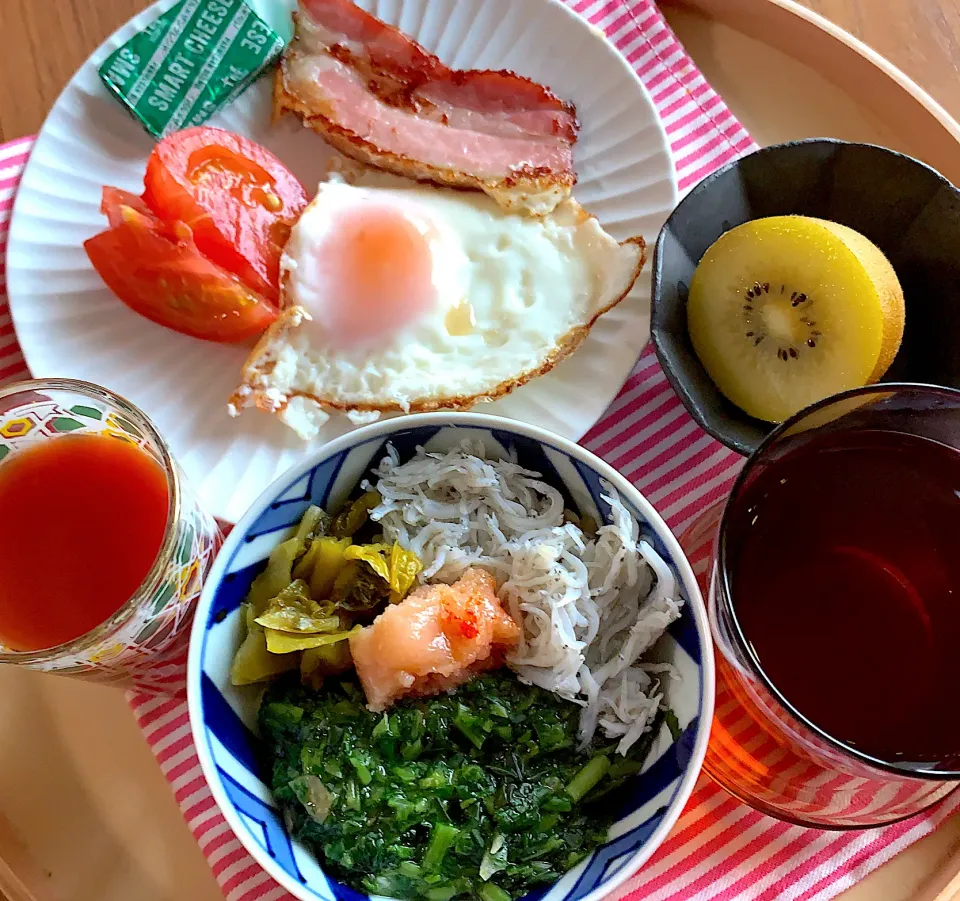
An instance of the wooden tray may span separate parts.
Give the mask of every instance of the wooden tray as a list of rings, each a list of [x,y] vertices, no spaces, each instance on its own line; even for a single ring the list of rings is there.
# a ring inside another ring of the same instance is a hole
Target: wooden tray
[[[48,899],[138,901],[216,901],[222,897],[181,818],[168,788],[118,692],[0,667],[0,717],[5,724],[0,749],[0,855],[17,871],[12,878],[0,864],[0,897]],[[893,66],[831,24],[789,0],[659,0],[668,19],[708,79],[761,145],[816,135],[884,144],[921,158],[960,184],[960,128],[939,105]],[[932,879],[943,885],[951,870],[944,863],[960,840],[960,814],[843,895],[844,901],[913,901]],[[88,33],[89,51],[106,35]],[[130,15],[143,4],[131,0]]]
[[[884,144],[927,162],[956,184],[960,184],[960,125],[931,97],[892,64],[841,29],[792,0],[658,0],[661,9],[709,81],[760,145],[807,137],[826,136]],[[882,0],[871,0],[881,15]]]

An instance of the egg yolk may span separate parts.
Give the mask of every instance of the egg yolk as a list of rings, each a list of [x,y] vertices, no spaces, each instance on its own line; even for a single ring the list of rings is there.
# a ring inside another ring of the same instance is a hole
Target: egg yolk
[[[362,204],[339,214],[329,236],[317,250],[322,268],[330,280],[331,292],[322,320],[331,340],[346,344],[355,344],[381,338],[400,329],[434,306],[437,292],[433,282],[433,261],[430,243],[430,231],[422,228],[396,207],[380,204]]]

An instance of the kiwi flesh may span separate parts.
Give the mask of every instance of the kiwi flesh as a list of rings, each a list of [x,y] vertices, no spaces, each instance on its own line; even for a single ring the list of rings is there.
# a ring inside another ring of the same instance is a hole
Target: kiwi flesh
[[[881,251],[861,234],[836,223],[800,216],[755,219],[727,232],[708,249],[692,277],[687,308],[689,333],[697,355],[722,394],[754,418],[778,423],[806,406],[838,392],[876,382],[891,365],[902,339],[904,324],[903,293],[894,270]]]

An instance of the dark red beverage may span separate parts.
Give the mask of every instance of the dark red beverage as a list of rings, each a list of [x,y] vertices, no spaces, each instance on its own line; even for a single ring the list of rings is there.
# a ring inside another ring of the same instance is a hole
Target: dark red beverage
[[[726,563],[734,612],[766,675],[787,701],[806,718],[836,740],[888,763],[960,760],[960,453],[923,437],[884,431],[850,431],[814,435],[754,472],[727,518]]]

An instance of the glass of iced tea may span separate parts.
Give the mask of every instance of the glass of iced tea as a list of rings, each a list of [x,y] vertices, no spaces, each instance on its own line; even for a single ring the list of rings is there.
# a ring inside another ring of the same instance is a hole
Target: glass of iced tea
[[[718,530],[709,602],[717,665],[717,701],[705,769],[723,787],[757,809],[792,822],[822,828],[869,827],[908,817],[941,799],[960,784],[960,452],[960,391],[920,385],[878,385],[830,398],[781,425],[748,460],[726,504]]]
[[[217,523],[201,508],[160,435],[144,414],[126,400],[98,386],[72,380],[42,379],[0,387],[0,663],[21,665],[48,672],[166,693],[182,688],[184,658],[192,613],[204,579],[222,540]]]

